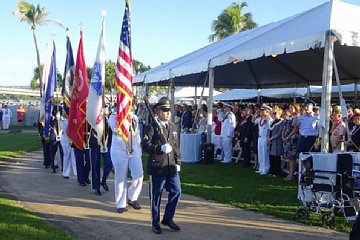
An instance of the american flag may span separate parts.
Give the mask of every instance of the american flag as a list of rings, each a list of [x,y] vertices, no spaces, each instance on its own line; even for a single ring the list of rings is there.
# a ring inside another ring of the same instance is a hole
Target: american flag
[[[117,117],[116,115],[118,131],[127,142],[128,140],[130,124],[131,120],[130,118],[130,114],[132,106],[132,78],[133,70],[132,65],[131,42],[131,37],[130,10],[130,5],[128,0],[126,0],[125,9],[120,39],[117,62],[115,70],[116,86],[118,91],[117,96]]]

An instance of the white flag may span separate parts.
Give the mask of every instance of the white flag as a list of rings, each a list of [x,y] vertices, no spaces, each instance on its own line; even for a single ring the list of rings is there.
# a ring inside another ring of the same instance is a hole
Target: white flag
[[[98,140],[98,142],[102,147],[102,142],[101,142],[103,134],[104,128],[104,124],[102,104],[102,97],[103,89],[105,81],[105,16],[103,16],[102,29],[100,36],[99,45],[98,44],[97,54],[94,65],[92,71],[89,92],[87,105],[86,118],[89,123],[96,132]]]

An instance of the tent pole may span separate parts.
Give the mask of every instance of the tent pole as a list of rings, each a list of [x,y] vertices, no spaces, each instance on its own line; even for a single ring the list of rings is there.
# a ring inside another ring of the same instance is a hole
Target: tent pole
[[[212,122],[213,114],[212,116],[213,110],[213,98],[214,80],[214,68],[209,68],[209,94],[207,106],[208,106],[207,123],[207,143],[211,143],[212,126]]]
[[[196,105],[197,106],[198,105],[197,98],[197,85],[195,85],[195,89],[194,100],[194,107]]]
[[[258,88],[257,91],[257,103],[260,104],[261,94],[261,89]]]
[[[320,126],[321,130],[319,134],[321,138],[321,152],[326,153],[329,151],[329,133],[330,119],[331,97],[332,81],[333,67],[334,51],[333,53],[334,47],[334,39],[330,30],[327,33],[324,50],[324,62],[323,66],[322,85],[322,94],[321,103]]]
[[[147,84],[145,84],[144,89],[146,98],[147,96],[148,98],[150,94],[149,93],[149,85]],[[147,111],[145,111],[145,117],[146,125],[149,125],[150,121],[149,120],[149,112]]]
[[[175,123],[175,114],[176,116],[175,109],[175,84],[173,79],[170,80],[170,85],[169,87],[170,91],[171,107],[171,122]]]
[[[356,78],[355,82],[354,91],[355,95],[354,93],[355,97],[354,95],[355,100],[358,100],[358,89],[357,84],[358,86],[358,81]]]
[[[311,92],[310,85],[309,83],[307,87],[307,92],[306,99],[309,100],[310,100],[311,96]]]

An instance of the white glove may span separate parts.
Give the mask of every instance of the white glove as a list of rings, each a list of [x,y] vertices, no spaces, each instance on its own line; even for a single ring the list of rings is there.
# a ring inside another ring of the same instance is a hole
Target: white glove
[[[60,112],[57,112],[56,117],[56,119],[60,119],[61,115],[60,116]]]
[[[180,172],[181,170],[181,166],[177,164],[176,165],[177,172]]]
[[[167,154],[171,152],[172,152],[172,146],[168,143],[165,144],[161,146],[161,151]]]

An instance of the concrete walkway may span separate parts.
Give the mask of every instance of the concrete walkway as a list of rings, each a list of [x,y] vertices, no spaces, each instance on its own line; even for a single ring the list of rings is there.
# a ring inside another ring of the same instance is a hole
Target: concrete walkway
[[[8,163],[0,163],[0,191],[12,199],[17,199],[28,210],[46,218],[55,224],[71,232],[81,239],[170,239],[200,240],[219,239],[249,239],[279,240],[287,239],[298,240],[302,239],[311,240],[323,240],[348,239],[347,235],[323,228],[313,227],[278,219],[265,215],[246,211],[221,204],[211,202],[195,197],[183,194],[182,198],[179,204],[175,220],[183,229],[179,232],[172,232],[164,227],[161,235],[153,234],[150,227],[150,214],[148,194],[148,185],[144,184],[143,190],[139,200],[143,207],[140,211],[131,209],[127,213],[119,214],[115,212],[113,182],[109,180],[110,192],[103,192],[103,196],[95,196],[90,186],[81,187],[77,184],[75,176],[65,180],[60,173],[52,174],[50,169],[43,169],[42,164],[42,152],[36,151],[25,155]]]

